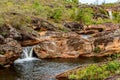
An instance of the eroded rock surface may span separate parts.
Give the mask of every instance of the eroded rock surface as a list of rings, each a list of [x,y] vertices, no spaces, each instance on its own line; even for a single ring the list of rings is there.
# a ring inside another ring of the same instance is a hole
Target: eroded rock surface
[[[13,63],[14,61],[15,60],[20,57],[20,55],[22,52],[22,44],[25,43],[23,42],[27,40],[34,41],[40,41],[36,39],[39,37],[39,34],[31,29],[32,28],[26,27],[21,27],[23,26],[19,27],[13,26],[9,24],[6,24],[0,27],[0,64],[4,66],[8,65]],[[32,44],[28,42],[26,46],[30,45],[28,44],[34,45],[34,43],[32,43]]]
[[[38,33],[43,36],[49,37],[48,41],[45,41],[38,44],[34,49],[39,58],[58,58],[56,57],[65,58],[76,58],[82,56],[87,57],[91,57],[95,56],[99,57],[106,56],[116,53],[119,53],[120,51],[120,41],[119,43],[120,37],[119,38],[120,33],[120,29],[118,27],[117,29],[109,30],[107,30],[100,32],[97,33],[91,37],[87,39],[84,38],[80,35],[74,32],[66,32],[68,33],[60,32],[53,32],[47,31],[49,32],[44,32]]]
[[[82,47],[86,45],[85,43],[87,43],[87,40],[82,39],[79,35],[73,32],[66,33],[58,32],[57,32],[52,35],[52,31],[50,37],[49,35],[50,39],[50,40],[43,42],[39,43],[34,49],[39,58],[54,58],[58,57],[63,58],[77,58],[80,54],[84,54],[82,53],[85,47]],[[46,35],[49,33],[51,32],[49,32],[47,33],[46,31]]]

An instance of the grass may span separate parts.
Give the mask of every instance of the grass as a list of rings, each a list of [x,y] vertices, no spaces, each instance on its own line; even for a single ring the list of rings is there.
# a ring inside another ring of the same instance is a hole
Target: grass
[[[76,72],[77,73],[71,74],[69,75],[69,79],[84,80],[102,80],[106,78],[115,74],[120,74],[120,62],[116,60],[117,61],[112,61],[106,64],[96,65],[98,64],[93,64],[83,68]]]
[[[16,15],[11,16],[14,17],[14,18],[8,18],[12,15],[8,13],[16,13],[29,16],[35,16],[49,20],[59,24],[61,24],[62,21],[77,21],[82,23],[86,25],[96,24],[100,24],[106,22],[112,22],[119,23],[120,12],[113,12],[114,20],[110,21],[112,20],[106,19],[93,19],[93,14],[96,14],[94,10],[94,9],[88,7],[84,8],[78,8],[78,0],[67,1],[63,0],[59,0],[55,1],[51,0],[18,0],[20,1],[16,0],[4,0],[0,1],[0,25],[1,25],[10,21],[13,21],[13,24],[15,19],[15,21],[19,20],[20,17],[22,17],[23,16],[15,17],[14,16]],[[107,15],[108,15],[105,10],[100,8],[99,13],[101,13]],[[66,8],[66,5],[70,5],[73,7],[69,8]],[[104,5],[102,6],[107,6],[108,8],[108,4]],[[112,5],[117,5],[115,4],[109,4]],[[28,21],[31,19],[27,19]]]

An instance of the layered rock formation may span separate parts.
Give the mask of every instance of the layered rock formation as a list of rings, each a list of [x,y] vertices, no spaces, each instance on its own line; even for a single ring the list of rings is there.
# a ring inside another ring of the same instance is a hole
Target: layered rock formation
[[[84,36],[79,33],[78,35],[76,32],[66,32],[68,33],[51,31],[42,32],[38,33],[45,37],[49,37],[48,41],[45,41],[40,43],[36,46],[35,46],[34,50],[36,54],[37,54],[39,58],[58,58],[56,57],[65,58],[76,58],[81,56],[88,57],[96,56],[98,57],[107,56],[111,54],[118,53],[120,52],[119,49],[120,45],[119,44],[119,39],[120,32],[119,25],[115,26],[117,27],[111,25],[112,27],[105,26],[103,30],[103,27],[94,26],[92,27],[86,28],[85,31],[89,30],[94,28],[95,29],[99,31],[93,34],[92,34],[90,38],[85,38],[81,36]]]

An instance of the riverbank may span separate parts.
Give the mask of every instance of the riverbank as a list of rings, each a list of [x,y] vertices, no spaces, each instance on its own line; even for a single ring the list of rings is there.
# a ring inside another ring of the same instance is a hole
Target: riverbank
[[[67,71],[56,76],[57,79],[60,80],[65,79],[63,80],[68,80],[75,79],[73,80],[86,79],[90,79],[90,80],[94,79],[105,80],[109,80],[116,79],[120,78],[119,74],[116,78],[117,73],[118,75],[119,73],[120,68],[119,70],[119,68],[120,64],[119,66],[119,61],[118,60],[114,60],[116,61],[104,62],[95,64],[91,64],[77,67],[73,69]]]

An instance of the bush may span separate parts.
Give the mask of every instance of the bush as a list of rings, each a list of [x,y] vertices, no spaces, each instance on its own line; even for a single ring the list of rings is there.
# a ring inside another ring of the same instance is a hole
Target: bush
[[[115,12],[113,13],[114,19],[117,23],[120,23],[120,12]]]
[[[75,16],[76,14],[75,19],[77,21],[79,21],[84,24],[88,25],[92,23],[93,15],[93,10],[90,8],[83,8],[85,9],[81,8],[83,9],[75,9]]]
[[[53,8],[52,14],[51,12],[50,17],[54,19],[55,22],[59,22],[57,21],[60,20],[62,15],[62,10],[59,8],[55,8],[54,10]]]
[[[95,53],[99,53],[101,50],[99,47],[95,47],[94,50]]]
[[[108,63],[107,68],[106,68],[108,71],[113,72],[120,68],[120,64],[116,61],[111,61],[113,62]]]

